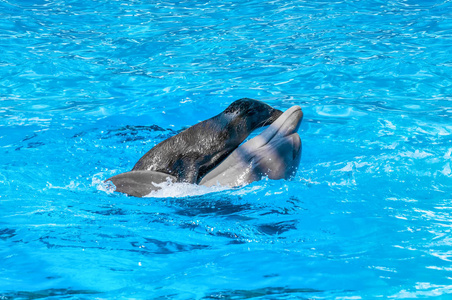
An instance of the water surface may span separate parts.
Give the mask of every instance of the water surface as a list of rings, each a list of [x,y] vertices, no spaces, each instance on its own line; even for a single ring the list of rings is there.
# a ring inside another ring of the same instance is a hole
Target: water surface
[[[450,1],[188,1],[173,2],[139,1],[0,1],[0,299],[113,299],[118,298],[169,299],[344,299],[449,297],[452,292],[451,234],[452,218],[452,77],[452,5]],[[110,192],[101,182],[110,176],[129,170],[149,148],[187,127],[218,114],[234,100],[244,97],[259,99],[282,110],[300,104],[305,116],[299,132],[304,145],[300,167],[293,181],[261,180],[241,189],[225,190],[180,186],[169,188],[156,197],[139,199]]]

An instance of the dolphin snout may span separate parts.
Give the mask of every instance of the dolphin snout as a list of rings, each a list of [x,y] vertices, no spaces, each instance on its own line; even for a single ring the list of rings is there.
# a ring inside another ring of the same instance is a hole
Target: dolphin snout
[[[303,113],[300,106],[293,106],[284,113],[280,118],[281,119],[281,123],[279,124],[279,128],[277,128],[277,134],[281,136],[287,136],[297,132],[300,125],[303,117]]]

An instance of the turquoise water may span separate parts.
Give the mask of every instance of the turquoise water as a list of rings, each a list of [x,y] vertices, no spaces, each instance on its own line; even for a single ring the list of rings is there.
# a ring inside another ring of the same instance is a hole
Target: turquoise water
[[[39,1],[2,1],[0,7],[0,299],[121,299],[347,299],[452,297],[452,1],[192,1],[170,2],[144,1]],[[259,99],[284,111],[295,104],[303,107],[304,119],[299,132],[304,145],[300,167],[293,181],[259,181],[240,189],[226,190],[178,185],[150,198],[135,198],[113,193],[101,181],[131,168],[149,148],[187,127],[218,114],[234,100],[244,97]]]

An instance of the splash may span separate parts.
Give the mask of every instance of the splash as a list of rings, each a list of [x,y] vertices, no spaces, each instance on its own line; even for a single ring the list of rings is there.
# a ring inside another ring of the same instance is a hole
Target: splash
[[[169,178],[167,181],[159,184],[153,183],[156,187],[160,187],[160,190],[154,191],[144,197],[151,198],[160,198],[177,197],[198,196],[228,190],[232,188],[224,186],[217,185],[210,187],[200,185],[185,183],[173,183]]]

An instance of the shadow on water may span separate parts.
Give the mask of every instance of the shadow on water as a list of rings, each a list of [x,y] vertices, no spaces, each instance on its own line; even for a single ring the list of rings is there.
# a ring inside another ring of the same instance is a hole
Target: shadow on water
[[[107,208],[104,210],[97,210],[93,211],[87,210],[83,210],[89,213],[100,214],[98,215],[109,216],[125,216],[129,214],[127,211],[117,207],[110,207],[112,208]]]
[[[0,293],[0,299],[8,300],[12,299],[19,300],[17,299],[24,300],[41,299],[51,297],[61,298],[65,298],[78,295],[89,295],[100,294],[100,292],[89,290],[83,290],[61,289],[45,289],[47,290],[33,291],[34,292],[26,291],[15,291],[3,293]]]
[[[98,138],[103,140],[118,139],[122,142],[129,142],[145,140],[152,139],[160,140],[166,139],[172,136],[177,134],[184,129],[179,130],[175,130],[168,128],[163,128],[157,125],[152,125],[146,126],[140,125],[130,126],[132,125],[127,125],[122,127],[111,129],[106,130],[99,132],[99,129],[93,129],[89,131],[85,131],[79,132],[73,135],[73,138],[77,138],[84,137],[91,135],[100,135]]]
[[[161,138],[165,139],[170,137],[178,133],[178,132],[171,129],[165,129],[157,125],[143,126],[138,126],[140,125],[134,126],[128,125],[117,129],[113,129],[109,130],[102,135],[101,139],[108,139],[113,137],[117,137],[124,138],[126,142],[139,140],[143,140],[147,138],[149,134],[153,134],[158,133],[154,138]]]
[[[151,238],[144,238],[145,242],[143,243],[133,242],[130,244],[134,247],[146,246],[147,248],[153,250],[140,251],[144,254],[148,253],[153,254],[171,254],[179,252],[183,252],[195,250],[200,250],[205,249],[210,247],[207,245],[185,244],[178,243],[171,241],[164,241]]]
[[[275,287],[268,287],[264,288],[250,290],[228,290],[217,292],[212,293],[209,295],[202,298],[203,299],[249,299],[265,297],[271,297],[267,299],[276,299],[273,297],[283,296],[298,297],[295,299],[312,299],[311,297],[316,295],[318,293],[324,293],[324,291],[308,288],[297,288]]]
[[[16,230],[14,229],[5,228],[5,229],[0,230],[0,239],[2,240],[6,240],[11,238],[15,236],[16,236]]]
[[[260,232],[265,234],[268,235],[278,235],[288,231],[291,230],[297,229],[296,225],[297,225],[298,221],[297,220],[294,220],[290,221],[280,222],[276,223],[264,224],[257,227]]]
[[[231,215],[252,209],[253,208],[250,203],[240,204],[234,203],[236,199],[233,198],[229,199],[220,196],[214,197],[208,199],[203,195],[201,196],[169,199],[165,200],[166,204],[170,206],[175,207],[175,214],[188,217],[209,215],[222,216]]]

